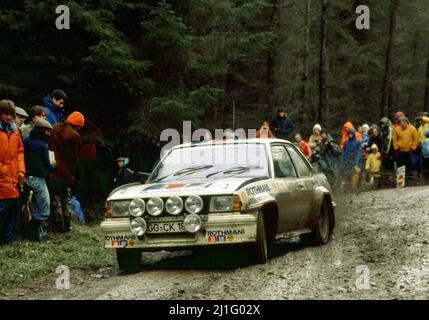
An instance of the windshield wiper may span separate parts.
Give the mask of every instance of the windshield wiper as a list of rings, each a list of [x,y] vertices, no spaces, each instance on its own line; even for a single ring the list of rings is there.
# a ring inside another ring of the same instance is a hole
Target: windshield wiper
[[[203,170],[209,169],[213,167],[213,165],[206,165],[204,166],[194,167],[190,167],[182,169],[172,174],[167,175],[156,180],[155,179],[156,184],[158,182],[160,182],[166,178],[172,176],[177,176],[190,175]]]
[[[253,169],[258,169],[263,167],[261,166],[237,166],[239,167],[234,167],[229,169],[218,171],[210,174],[205,177],[208,178],[221,173],[226,174],[232,174],[230,173],[238,174],[246,172]]]

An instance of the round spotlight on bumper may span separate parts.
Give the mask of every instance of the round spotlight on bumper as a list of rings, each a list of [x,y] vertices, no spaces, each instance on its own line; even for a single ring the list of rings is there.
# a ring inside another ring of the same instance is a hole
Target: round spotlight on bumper
[[[187,231],[191,233],[195,233],[199,231],[201,229],[202,223],[202,219],[196,214],[190,214],[186,216],[184,220],[184,226]]]
[[[130,228],[132,233],[137,236],[142,236],[146,233],[147,227],[147,223],[144,219],[139,217],[131,221],[131,228]]]
[[[169,214],[173,215],[177,215],[181,213],[183,209],[183,201],[180,197],[176,196],[173,196],[168,199],[165,204],[166,210]]]
[[[162,199],[158,197],[154,197],[150,199],[149,199],[147,203],[147,210],[150,215],[155,216],[160,216],[163,211],[164,207],[164,203]]]

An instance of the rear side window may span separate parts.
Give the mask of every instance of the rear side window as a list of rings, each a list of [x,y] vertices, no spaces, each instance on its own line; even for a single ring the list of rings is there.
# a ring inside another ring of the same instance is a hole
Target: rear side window
[[[311,176],[311,170],[308,165],[293,147],[288,146],[287,149],[292,159],[296,169],[299,177],[307,177]]]
[[[278,145],[276,146],[272,146],[271,149],[273,160],[273,165],[276,178],[296,178],[297,176],[296,172],[291,159],[284,146]]]

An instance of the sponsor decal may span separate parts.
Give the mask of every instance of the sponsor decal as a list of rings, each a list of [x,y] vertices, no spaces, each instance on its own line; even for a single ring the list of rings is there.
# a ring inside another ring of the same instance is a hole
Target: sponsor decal
[[[253,196],[260,193],[269,192],[271,191],[271,187],[267,184],[262,184],[264,185],[259,185],[252,187],[246,188],[246,191],[249,196]]]
[[[109,241],[118,240],[116,241],[127,240],[136,240],[136,236],[134,235],[107,235],[105,238],[105,240]]]
[[[166,185],[165,188],[166,189],[171,189],[182,188],[186,186],[186,184],[168,184],[170,185]]]
[[[228,234],[226,238],[227,240],[227,241],[231,242],[234,241],[234,235],[232,234]]]
[[[112,243],[112,247],[119,247],[119,240],[113,240]]]
[[[129,240],[128,242],[128,246],[132,247],[133,246],[135,245],[135,241],[133,240]]]
[[[241,199],[242,197],[243,202],[247,202],[248,201],[248,197],[246,193],[246,192],[243,191],[241,194]]]
[[[243,235],[246,233],[244,227],[243,229],[239,229],[219,230],[215,230],[211,231],[207,230],[207,241],[210,243],[216,243],[231,242],[235,240],[237,235]]]

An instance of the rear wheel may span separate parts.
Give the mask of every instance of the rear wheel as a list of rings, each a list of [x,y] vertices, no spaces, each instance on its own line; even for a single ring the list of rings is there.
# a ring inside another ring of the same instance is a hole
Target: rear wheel
[[[258,216],[257,229],[257,233],[255,247],[255,257],[256,263],[261,264],[265,264],[268,260],[268,251],[267,236],[266,232],[264,215],[260,212]]]
[[[331,216],[329,212],[328,203],[327,205],[327,200],[324,200],[321,208],[319,214],[318,221],[315,226],[311,235],[314,245],[323,245],[329,242],[332,235],[331,220]]]
[[[118,249],[116,250],[117,262],[121,270],[125,272],[131,273],[135,273],[141,271],[141,250],[139,249]]]

